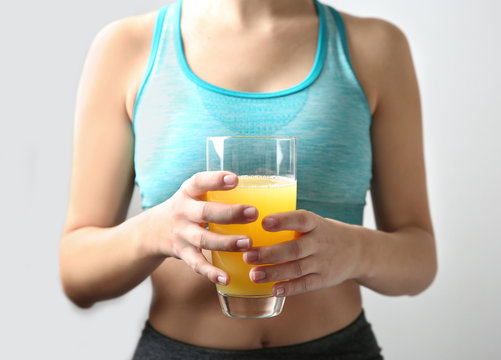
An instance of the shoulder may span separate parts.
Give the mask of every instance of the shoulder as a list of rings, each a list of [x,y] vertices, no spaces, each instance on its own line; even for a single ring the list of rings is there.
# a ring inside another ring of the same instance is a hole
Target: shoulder
[[[98,32],[93,41],[91,46],[90,53],[100,53],[104,55],[108,55],[118,57],[123,54],[134,55],[134,53],[139,52],[150,46],[152,37],[158,11],[154,11],[145,14],[128,17],[114,21],[106,25]]]
[[[82,96],[94,96],[98,93],[110,100],[114,96],[118,102],[124,103],[130,118],[135,96],[135,93],[147,63],[150,51],[158,10],[150,13],[125,18],[111,22],[102,28],[94,38],[87,55],[81,77],[78,93]]]
[[[342,12],[341,14],[345,27],[346,37],[351,61],[357,76],[365,91],[372,110],[376,109],[378,97],[383,90],[385,80],[392,72],[401,67],[409,67],[412,63],[409,45],[406,36],[400,28],[388,21],[376,18],[368,18],[355,16]]]
[[[394,24],[383,19],[359,17],[345,13],[340,13],[345,24],[347,36],[355,46],[364,48],[374,53],[376,57],[384,56],[388,52],[394,51],[399,49],[408,47],[408,42],[406,37],[402,30]]]
[[[364,36],[376,37],[380,39],[389,38],[393,38],[393,39],[405,37],[401,29],[389,21],[383,19],[370,17],[363,17],[357,16],[343,12],[339,12],[341,15],[346,26],[353,31],[354,31],[359,35],[363,34]]]

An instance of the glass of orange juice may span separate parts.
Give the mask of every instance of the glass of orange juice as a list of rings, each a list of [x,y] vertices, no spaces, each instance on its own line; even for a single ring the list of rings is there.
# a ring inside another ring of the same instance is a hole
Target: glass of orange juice
[[[259,217],[255,222],[248,224],[209,224],[209,230],[220,234],[237,235],[248,235],[252,240],[254,248],[294,240],[294,231],[267,232],[261,226],[262,218],[274,213],[295,210],[297,190],[296,179],[296,161],[295,138],[283,136],[220,136],[207,138],[207,171],[231,171],[238,175],[238,187],[228,191],[215,191],[207,193],[207,201],[231,204],[245,204],[255,206],[259,212]],[[245,263],[241,252],[212,251],[212,263],[229,274],[230,282],[227,286],[216,285],[222,310],[228,316],[240,318],[266,318],[279,315],[283,308],[285,297],[275,297],[272,293],[273,282],[256,284],[250,280],[249,272],[254,267]]]

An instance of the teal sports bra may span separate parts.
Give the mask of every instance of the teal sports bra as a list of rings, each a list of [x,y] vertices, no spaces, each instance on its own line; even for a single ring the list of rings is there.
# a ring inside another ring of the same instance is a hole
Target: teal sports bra
[[[297,140],[298,209],[306,209],[325,217],[354,224],[362,224],[366,193],[369,188],[372,174],[372,157],[370,137],[371,115],[367,100],[350,62],[343,22],[338,12],[331,7],[315,1],[319,20],[319,31],[316,58],[310,73],[302,82],[285,90],[267,93],[252,93],[229,90],[207,83],[191,71],[185,59],[180,31],[181,0],[160,9],[156,23],[148,65],[136,98],[133,123],[135,140],[134,159],[136,182],[140,190],[143,208],[147,209],[164,201],[173,195],[184,181],[196,173],[205,170],[206,136],[267,135],[295,136]]]

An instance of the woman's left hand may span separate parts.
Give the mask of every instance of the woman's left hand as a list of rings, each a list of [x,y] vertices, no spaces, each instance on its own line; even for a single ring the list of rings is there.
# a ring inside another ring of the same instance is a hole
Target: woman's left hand
[[[311,212],[302,210],[288,212],[272,214],[263,219],[262,225],[265,230],[274,232],[285,230],[293,230],[299,233],[297,239],[270,246],[266,246],[252,249],[244,253],[244,261],[252,265],[266,265],[253,268],[250,272],[251,281],[259,283],[279,281],[273,288],[273,295],[278,296],[286,296],[299,294],[332,286],[339,284],[348,279],[356,278],[359,274],[361,246],[360,241],[354,226],[319,216]]]

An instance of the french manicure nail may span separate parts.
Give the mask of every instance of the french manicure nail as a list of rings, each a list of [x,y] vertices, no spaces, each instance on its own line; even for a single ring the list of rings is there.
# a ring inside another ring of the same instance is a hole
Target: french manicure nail
[[[253,251],[249,251],[245,253],[245,260],[249,262],[253,262],[257,260],[258,258],[258,252],[254,250]]]
[[[244,250],[249,248],[250,244],[250,242],[248,238],[244,238],[236,241],[236,245],[239,249]]]
[[[224,176],[223,180],[226,186],[227,185],[234,185],[236,182],[236,176],[234,175],[227,175],[225,176]]]
[[[250,219],[254,218],[256,215],[256,209],[253,207],[247,207],[243,212],[244,216]]]
[[[266,275],[264,271],[256,270],[258,271],[253,271],[251,277],[252,275],[252,280],[257,281],[265,279]]]
[[[277,221],[275,219],[271,218],[265,218],[264,220],[263,218],[262,225],[265,227],[269,228],[273,228],[277,225]]]
[[[278,287],[276,290],[276,296],[281,297],[285,295],[285,291],[284,287]]]

